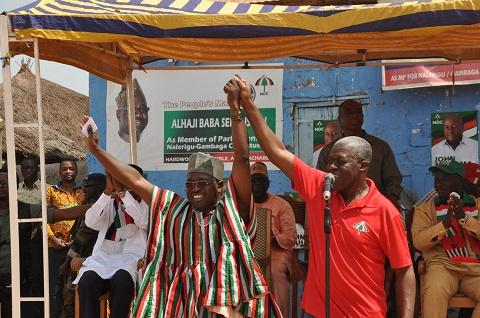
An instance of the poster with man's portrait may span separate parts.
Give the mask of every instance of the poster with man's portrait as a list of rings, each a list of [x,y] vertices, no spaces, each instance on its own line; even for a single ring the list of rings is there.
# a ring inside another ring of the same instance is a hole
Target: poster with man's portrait
[[[226,93],[222,90],[226,82],[237,74],[249,82],[252,98],[259,109],[269,127],[281,138],[283,129],[283,111],[282,107],[283,73],[282,69],[268,67],[282,64],[268,64],[262,69],[240,69],[151,70],[146,73],[139,70],[133,70],[133,84],[135,120],[136,144],[138,164],[145,171],[172,170],[186,170],[189,156],[196,152],[204,152],[221,159],[225,164],[225,169],[231,169],[234,156],[231,127],[232,121]],[[126,89],[110,81],[107,85],[106,108],[106,150],[122,162],[130,162],[130,144],[127,95]],[[259,144],[247,119],[246,121],[249,137],[250,161],[266,162],[270,169],[278,169],[271,164]]]
[[[478,120],[476,111],[466,111],[462,112],[455,112],[433,113],[431,115],[432,146],[431,150],[432,158],[432,165],[436,165],[449,160],[453,159],[461,163],[471,162],[478,163]]]
[[[338,138],[341,134],[341,128],[340,123],[336,120],[313,120],[313,153],[312,166],[316,168],[316,166],[321,149],[326,145],[332,141]]]

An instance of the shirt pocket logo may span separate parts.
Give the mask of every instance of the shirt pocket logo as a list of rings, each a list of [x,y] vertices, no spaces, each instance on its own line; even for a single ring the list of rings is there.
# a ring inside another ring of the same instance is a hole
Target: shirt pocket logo
[[[361,222],[357,222],[352,225],[357,231],[357,235],[360,235],[362,231],[366,233],[369,232],[369,228],[365,222],[366,221],[359,221]]]

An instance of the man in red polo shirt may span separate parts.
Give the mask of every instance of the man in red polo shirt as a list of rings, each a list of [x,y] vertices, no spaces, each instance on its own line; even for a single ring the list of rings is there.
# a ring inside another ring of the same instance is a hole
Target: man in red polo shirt
[[[330,307],[331,317],[385,317],[387,311],[384,288],[384,259],[388,256],[397,278],[397,296],[399,300],[400,317],[413,317],[415,290],[415,279],[407,242],[400,214],[390,201],[380,194],[372,180],[366,178],[368,167],[372,157],[371,145],[363,138],[352,136],[341,139],[334,145],[329,156],[327,170],[335,176],[331,204],[332,227],[330,256]],[[306,201],[308,212],[311,244],[309,270],[302,303],[308,317],[325,317],[325,236],[323,227],[324,219],[323,213],[326,203],[323,197],[324,180],[326,173],[310,167],[288,151],[283,144],[269,128],[260,112],[251,99],[248,83],[235,76],[227,85],[239,85],[241,89],[240,102],[262,148],[269,158],[293,183],[293,187]]]

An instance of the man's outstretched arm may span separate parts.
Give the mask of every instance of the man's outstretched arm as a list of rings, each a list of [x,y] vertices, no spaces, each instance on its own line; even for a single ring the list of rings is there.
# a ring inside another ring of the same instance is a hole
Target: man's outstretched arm
[[[249,156],[248,135],[245,121],[240,115],[240,102],[239,100],[240,88],[232,78],[224,87],[224,91],[227,95],[227,99],[230,109],[230,113],[232,121],[232,139],[234,151],[234,159],[232,167],[232,176],[235,188],[239,213],[243,220],[244,224],[248,225],[250,220],[250,212],[251,188],[250,171]]]
[[[244,109],[247,117],[263,150],[269,158],[271,162],[277,166],[289,179],[293,181],[293,167],[294,155],[287,150],[280,139],[273,133],[266,123],[262,115],[251,99],[250,90],[250,84],[236,76],[235,75],[234,79],[241,90],[240,98],[240,102]]]
[[[85,205],[77,206],[69,208],[61,209],[55,209],[53,215],[53,221],[56,222],[66,220],[72,220],[80,218],[84,216],[85,216],[86,211],[94,204],[87,204]]]
[[[60,221],[67,220],[74,220],[83,217],[88,209],[93,205],[91,204],[84,205],[78,206],[62,209],[51,207],[47,207],[47,222],[50,224]],[[42,205],[34,204],[29,205],[30,213],[31,218],[42,218]]]
[[[103,166],[107,172],[111,174],[116,179],[134,191],[149,205],[150,205],[152,191],[154,186],[133,168],[117,159],[100,147],[98,143],[98,133],[93,133],[91,126],[88,126],[87,148]],[[89,118],[88,116],[84,116],[83,121],[85,124]]]

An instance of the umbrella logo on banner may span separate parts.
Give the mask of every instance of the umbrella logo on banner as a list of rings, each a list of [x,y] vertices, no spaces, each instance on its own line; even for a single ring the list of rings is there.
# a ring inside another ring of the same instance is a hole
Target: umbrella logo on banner
[[[320,121],[319,120],[316,124],[316,127],[314,129],[315,131],[320,132],[324,131],[323,123]]]
[[[268,86],[273,86],[274,84],[272,80],[268,77],[267,76],[263,76],[255,82],[255,86],[263,86],[263,92],[260,93],[260,95],[268,95],[268,91],[267,93],[266,88]]]

